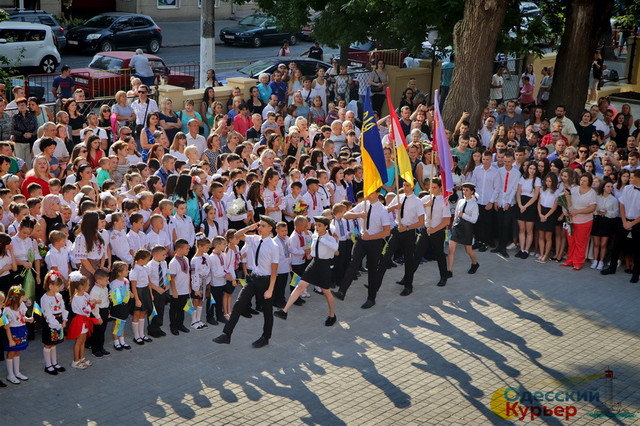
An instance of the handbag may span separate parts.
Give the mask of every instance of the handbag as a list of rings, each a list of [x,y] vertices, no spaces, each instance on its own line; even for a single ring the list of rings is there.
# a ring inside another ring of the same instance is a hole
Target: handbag
[[[383,90],[383,88],[378,86],[371,86],[371,92],[374,93],[381,93]],[[381,79],[378,73],[374,70],[375,73],[378,78],[378,82],[381,82]]]

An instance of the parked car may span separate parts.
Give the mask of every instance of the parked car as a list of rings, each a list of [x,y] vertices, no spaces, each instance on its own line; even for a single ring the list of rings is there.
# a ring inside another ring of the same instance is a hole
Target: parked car
[[[303,75],[307,75],[311,76],[315,75],[318,67],[322,67],[326,69],[331,67],[330,63],[304,57],[273,57],[255,61],[235,71],[223,72],[217,73],[218,80],[223,83],[229,78],[234,77],[243,77],[256,78],[262,73],[266,73],[270,74],[274,72],[279,64],[282,63],[288,66],[290,62],[295,62],[300,70],[301,69]]]
[[[400,66],[407,55],[407,52],[402,51],[395,49],[384,49],[376,40],[369,40],[362,43],[358,42],[351,44],[348,51],[348,56],[349,64],[353,66],[361,66],[367,63],[373,62],[379,59],[383,59],[387,65],[393,65]]]
[[[66,44],[65,30],[59,23],[55,17],[49,13],[41,10],[8,9],[3,9],[8,13],[10,21],[34,23],[37,23],[50,26],[57,41],[58,49],[61,50],[65,48]]]
[[[67,34],[67,48],[83,51],[97,51],[108,52],[116,50],[142,48],[154,54],[160,50],[162,39],[161,29],[150,16],[127,13],[118,13],[114,12],[98,15],[90,19],[83,24],[69,30]]]
[[[299,35],[279,30],[276,26],[274,19],[262,14],[254,14],[248,16],[240,21],[237,26],[223,28],[219,33],[220,39],[225,45],[240,44],[250,45],[257,48],[265,44],[280,44],[288,40],[290,45],[296,45]]]
[[[29,68],[37,68],[40,73],[53,73],[61,62],[61,58],[56,45],[56,40],[50,27],[46,25],[9,21],[0,22],[0,55],[8,59],[9,64],[0,63],[0,68],[16,68],[20,69]]]
[[[126,51],[98,52],[86,68],[71,69],[71,75],[75,80],[75,87],[84,89],[88,97],[112,96],[119,90],[128,90],[130,86],[130,78],[134,72],[129,65],[131,59],[136,53]],[[169,84],[189,89],[195,88],[195,76],[175,71],[168,67],[160,56],[145,54],[148,59],[156,77],[156,83],[162,78]]]

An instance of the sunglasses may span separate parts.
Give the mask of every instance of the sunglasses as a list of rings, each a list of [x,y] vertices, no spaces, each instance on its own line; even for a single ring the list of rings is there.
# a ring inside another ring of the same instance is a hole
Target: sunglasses
[[[121,133],[125,136],[130,136],[133,134],[130,132],[128,133]]]
[[[589,151],[585,150],[579,150],[579,153],[586,153]]]
[[[143,90],[141,90],[143,91],[139,90],[138,93],[145,94],[149,92]]]
[[[508,148],[516,148],[516,145],[507,145]]]

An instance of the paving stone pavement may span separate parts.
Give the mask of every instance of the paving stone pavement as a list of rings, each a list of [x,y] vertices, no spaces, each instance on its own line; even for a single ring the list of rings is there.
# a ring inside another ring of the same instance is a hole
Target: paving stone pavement
[[[388,271],[376,307],[365,311],[358,306],[366,299],[365,278],[353,283],[345,302],[336,301],[338,322],[332,329],[323,326],[327,308],[323,297],[313,294],[304,307],[294,307],[286,322],[276,318],[271,345],[257,351],[249,345],[261,334],[262,318],[241,319],[229,346],[211,343],[222,327],[159,339],[129,352],[116,352],[84,371],[74,370],[52,377],[43,372],[41,342],[32,342],[23,357],[22,370],[31,380],[0,390],[0,425],[67,424],[294,424],[353,425],[428,424],[464,425],[531,423],[530,411],[526,420],[503,420],[492,411],[491,401],[504,408],[502,388],[511,386],[523,392],[563,395],[567,392],[598,392],[600,401],[607,401],[607,380],[599,376],[608,368],[614,371],[612,399],[639,417],[613,419],[586,415],[605,408],[600,402],[539,402],[548,407],[575,405],[577,412],[572,418],[546,417],[535,421],[550,424],[640,424],[640,348],[638,306],[640,302],[640,286],[629,284],[627,273],[604,277],[588,268],[577,273],[552,263],[541,265],[532,260],[506,259],[487,253],[479,254],[480,269],[474,277],[466,273],[468,259],[459,250],[454,277],[444,288],[435,287],[437,268],[432,261],[420,267],[413,295],[399,297],[402,266]],[[68,368],[72,355],[70,341],[58,348],[58,359]],[[4,366],[0,366],[0,377],[4,377]]]

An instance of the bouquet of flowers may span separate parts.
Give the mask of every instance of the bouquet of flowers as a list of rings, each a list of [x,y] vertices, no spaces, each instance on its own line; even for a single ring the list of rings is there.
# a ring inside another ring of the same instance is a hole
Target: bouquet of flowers
[[[293,212],[298,215],[305,215],[308,210],[308,205],[304,200],[300,199],[296,203],[293,207]]]
[[[571,200],[569,195],[563,192],[558,198],[558,204],[563,210],[564,215],[563,222],[564,220],[563,227],[567,231],[570,236],[572,232],[571,227],[572,223],[571,219],[568,213],[571,207]]]
[[[30,300],[34,300],[35,294],[35,278],[33,272],[34,272],[33,267],[28,269],[25,268],[20,274],[21,277],[23,277],[23,287],[25,291],[25,297]],[[27,261],[33,265],[35,258],[35,252],[31,247],[27,252]]]
[[[242,199],[236,199],[231,202],[231,203],[227,210],[228,215],[237,216],[247,213],[245,203]]]

